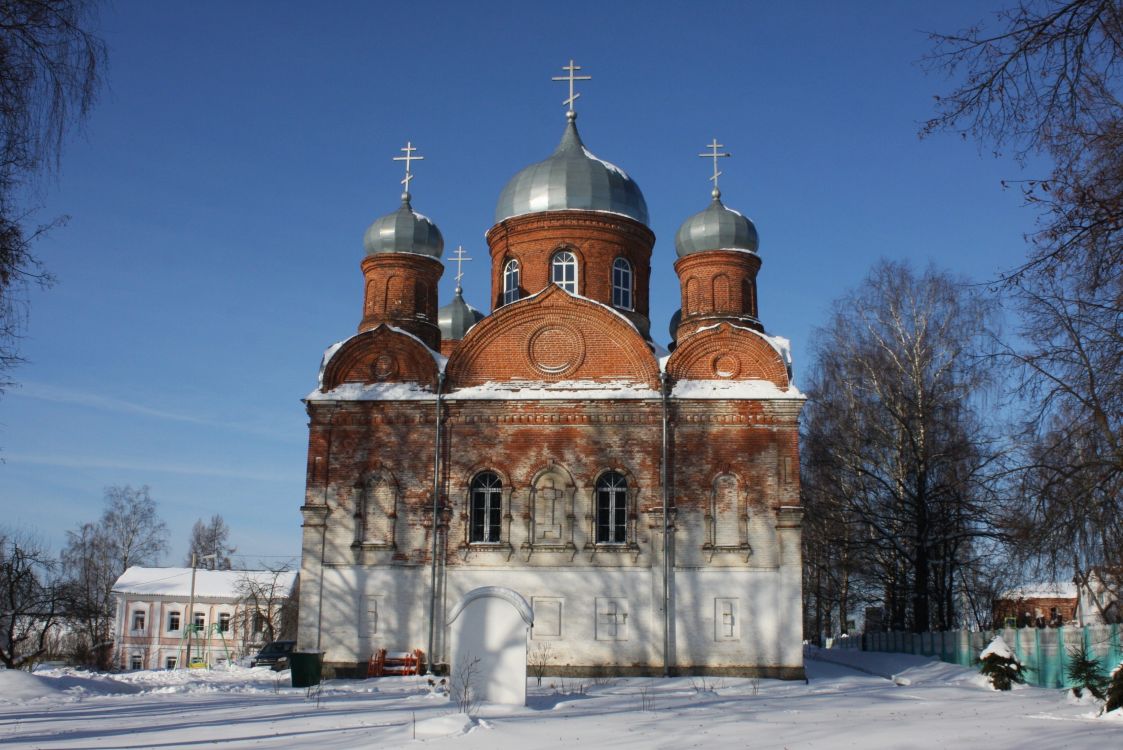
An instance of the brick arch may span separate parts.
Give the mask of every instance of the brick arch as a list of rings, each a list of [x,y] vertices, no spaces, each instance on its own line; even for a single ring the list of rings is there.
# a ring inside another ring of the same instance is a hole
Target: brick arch
[[[659,368],[655,357],[634,326],[623,317],[599,303],[569,294],[552,284],[542,292],[499,309],[470,329],[448,362],[446,373],[450,390],[489,382],[521,380],[556,382],[562,380],[601,380],[626,381],[656,389],[659,383]]]
[[[684,379],[705,380],[723,379],[738,380],[768,380],[785,391],[789,386],[786,366],[777,350],[765,339],[754,331],[722,323],[714,327],[696,332],[683,340],[667,362],[666,369],[669,375],[676,380]]]
[[[413,382],[435,389],[438,375],[438,368],[432,354],[422,343],[412,336],[384,325],[380,325],[374,329],[357,334],[346,341],[329,359],[324,368],[321,390],[328,391],[343,383]]]

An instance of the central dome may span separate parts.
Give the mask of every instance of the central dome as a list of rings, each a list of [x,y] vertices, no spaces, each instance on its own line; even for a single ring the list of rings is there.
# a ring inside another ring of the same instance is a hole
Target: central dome
[[[495,216],[497,224],[508,218],[534,213],[558,210],[579,210],[602,211],[625,215],[647,226],[648,216],[646,202],[637,184],[622,170],[610,163],[599,159],[586,149],[576,129],[575,120],[571,116],[560,144],[549,158],[524,168],[507,183],[498,200]]]

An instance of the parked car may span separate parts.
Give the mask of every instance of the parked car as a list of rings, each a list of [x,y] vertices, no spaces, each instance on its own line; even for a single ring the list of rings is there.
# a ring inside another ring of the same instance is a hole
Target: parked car
[[[280,671],[289,668],[289,657],[297,642],[290,640],[285,641],[276,641],[265,645],[253,659],[250,663],[250,667],[269,666],[275,671]]]

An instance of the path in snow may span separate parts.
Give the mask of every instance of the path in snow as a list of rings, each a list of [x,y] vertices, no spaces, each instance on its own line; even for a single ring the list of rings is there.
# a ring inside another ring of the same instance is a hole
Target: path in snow
[[[507,750],[588,744],[609,748],[680,748],[705,747],[766,748],[1006,748],[1037,747],[1082,748],[1123,746],[1123,717],[1095,717],[1098,706],[1075,702],[1060,692],[1029,687],[1002,694],[989,689],[969,670],[905,655],[830,652],[821,656],[848,662],[851,666],[815,659],[807,661],[809,682],[711,678],[581,680],[544,677],[542,688],[530,681],[528,708],[484,706],[474,721],[458,714],[443,696],[431,694],[424,677],[325,682],[318,699],[304,690],[287,687],[287,675],[262,669],[203,672],[140,672],[110,676],[51,670],[33,675],[0,672],[0,748],[55,748],[69,750],[153,748],[277,748],[285,750],[418,747]]]

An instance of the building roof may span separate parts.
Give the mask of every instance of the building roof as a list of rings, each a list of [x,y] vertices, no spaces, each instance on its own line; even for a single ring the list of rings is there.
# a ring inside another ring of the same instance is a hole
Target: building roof
[[[549,158],[524,168],[507,183],[498,200],[495,216],[497,224],[510,217],[555,210],[579,210],[602,211],[627,216],[645,225],[649,222],[646,202],[637,184],[620,168],[593,155],[583,144],[571,114],[559,146]]]
[[[727,208],[720,200],[720,193],[715,190],[712,202],[706,209],[691,216],[680,227],[675,238],[676,251],[679,258],[695,253],[713,250],[738,250],[756,253],[759,246],[758,234],[754,224],[747,217],[732,209]]]
[[[195,596],[199,598],[220,598],[237,599],[244,595],[247,581],[257,586],[271,586],[275,575],[277,588],[287,596],[292,589],[298,574],[294,571],[279,572],[254,570],[222,570],[216,571],[196,569]],[[166,568],[132,566],[119,577],[112,589],[114,593],[152,596],[189,597],[191,592],[191,568],[170,567]]]
[[[1078,595],[1076,585],[1072,582],[1040,582],[1005,590],[999,594],[998,599],[1009,600],[1064,598],[1075,599]]]
[[[410,193],[402,194],[402,204],[396,211],[376,219],[367,230],[364,236],[364,245],[368,255],[391,253],[406,253],[423,255],[439,259],[443,252],[444,240],[437,226],[427,217],[414,211],[410,202]]]

